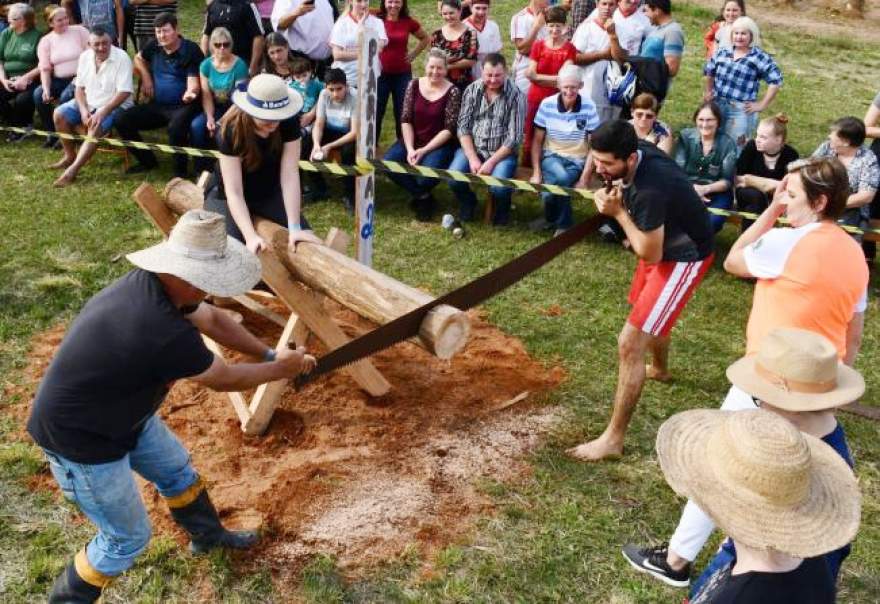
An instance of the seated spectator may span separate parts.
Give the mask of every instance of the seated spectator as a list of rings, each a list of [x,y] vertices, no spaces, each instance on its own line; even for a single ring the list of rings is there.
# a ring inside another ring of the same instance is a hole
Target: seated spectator
[[[55,101],[62,105],[73,97],[73,88],[72,81],[76,73],[79,57],[88,47],[89,31],[79,25],[70,25],[70,19],[65,9],[54,5],[47,8],[47,22],[51,30],[41,38],[37,48],[40,71],[40,85],[33,91],[33,100],[40,118],[42,128],[47,131],[54,131],[54,124],[52,116]],[[50,147],[57,145],[57,138],[49,136],[43,146]]]
[[[689,497],[710,515],[735,545],[737,557],[728,572],[718,577],[709,597],[692,603],[772,602],[776,604],[834,604],[836,591],[823,555],[852,541],[859,528],[861,505],[858,483],[849,466],[832,447],[813,436],[803,434],[790,421],[763,409],[733,413],[699,409],[677,413],[659,428],[656,447],[660,466],[668,483],[678,494]],[[753,369],[753,380],[759,380],[762,372]]]
[[[748,142],[743,149],[737,162],[735,195],[737,210],[751,213],[760,214],[768,207],[777,188],[787,173],[789,164],[798,159],[799,155],[797,151],[786,143],[788,117],[783,114],[779,114],[773,117],[766,118],[759,123],[756,137]],[[742,219],[742,232],[752,224],[752,220]]]
[[[458,0],[443,0],[441,4],[441,16],[445,23],[441,28],[434,31],[431,37],[431,47],[440,49],[447,54],[448,68],[447,78],[462,92],[473,81],[472,68],[477,58],[478,50],[478,45],[476,32],[464,24],[461,19],[461,6]]]
[[[156,39],[149,42],[135,57],[134,66],[140,78],[140,93],[149,101],[128,108],[116,119],[116,127],[122,139],[141,141],[140,130],[151,130],[167,126],[170,145],[185,146],[189,143],[191,122],[202,106],[198,102],[200,90],[199,72],[200,66],[205,57],[195,43],[182,37],[178,29],[177,17],[170,13],[162,13],[156,19],[154,31]],[[129,173],[138,173],[153,169],[159,164],[153,151],[131,148],[131,153],[138,159],[138,164],[129,168]],[[174,176],[186,177],[188,161],[186,155],[174,154]]]
[[[317,103],[321,92],[324,88],[323,83],[313,76],[313,66],[310,60],[303,57],[296,57],[291,61],[290,68],[292,79],[289,83],[290,87],[297,91],[302,96],[304,103],[300,115],[300,126],[304,136],[311,134],[312,126],[315,120],[317,111]]]
[[[614,8],[614,0],[598,0],[597,7],[592,16],[580,23],[573,36],[572,43],[577,49],[575,61],[582,69],[584,87],[583,91],[591,100],[595,106],[601,123],[616,118],[620,113],[620,108],[613,106],[608,99],[606,83],[606,72],[611,55],[609,36],[605,28]]]
[[[714,100],[723,113],[722,130],[736,142],[738,153],[755,131],[760,113],[769,107],[783,83],[782,73],[771,56],[760,48],[760,35],[756,23],[749,17],[741,17],[735,21],[731,28],[732,48],[720,48],[709,60],[704,67],[705,83],[704,100]],[[756,102],[761,79],[767,82],[767,89],[762,99]]]
[[[534,119],[534,137],[531,148],[533,171],[530,181],[534,184],[552,184],[569,187],[586,188],[585,169],[589,135],[600,123],[596,109],[588,95],[581,91],[582,83],[580,70],[572,63],[560,68],[558,79],[560,93],[543,99]],[[544,204],[544,218],[529,224],[533,230],[552,228],[555,236],[562,233],[573,225],[571,198],[566,195],[558,195],[542,192],[541,197]]]
[[[713,101],[702,103],[693,116],[696,127],[684,129],[679,135],[674,156],[676,163],[684,169],[695,190],[709,208],[731,209],[733,204],[733,186],[737,156],[735,142],[718,129],[721,119],[721,111]],[[713,229],[717,233],[724,225],[726,216],[711,214],[710,218]]]
[[[272,32],[266,36],[264,48],[264,53],[261,72],[279,76],[289,85],[293,82],[293,77],[291,68],[292,64],[292,56],[287,39],[281,34],[277,32]]]
[[[617,7],[612,16],[615,31],[619,45],[629,56],[637,56],[644,40],[653,29],[651,22],[641,8],[639,0],[619,0]]]
[[[292,53],[307,57],[314,62],[316,76],[323,81],[325,72],[333,59],[329,42],[335,19],[334,5],[328,0],[316,0],[309,2],[302,0],[276,0],[272,10],[271,22],[275,31],[286,39]]]
[[[526,75],[531,83],[527,95],[527,106],[523,152],[523,165],[529,168],[532,164],[531,147],[534,119],[539,106],[544,99],[558,93],[558,80],[557,75],[563,66],[573,63],[578,51],[564,36],[567,14],[563,8],[556,6],[547,9],[545,18],[548,37],[536,41],[532,46]],[[612,0],[602,0],[609,3]]]
[[[877,158],[864,144],[866,136],[866,129],[864,123],[856,117],[848,116],[839,119],[833,123],[827,141],[821,144],[813,153],[813,157],[836,157],[846,168],[849,180],[849,194],[846,205],[846,209],[841,218],[841,224],[865,228],[870,222],[870,206],[880,185],[880,169]],[[861,242],[860,235],[855,238]]]
[[[724,0],[721,9],[720,13],[705,34],[703,39],[706,50],[706,58],[708,59],[712,57],[719,48],[732,48],[731,33],[731,29],[734,22],[739,18],[746,15],[744,0]]]
[[[650,93],[641,93],[635,97],[631,105],[632,118],[629,122],[633,125],[639,139],[650,142],[669,155],[672,155],[673,140],[671,128],[658,119],[659,104],[656,98]]]
[[[380,139],[388,98],[392,97],[396,136],[401,138],[401,128],[402,108],[407,87],[412,78],[412,62],[430,44],[430,38],[417,20],[410,16],[406,0],[381,0],[377,16],[383,23],[389,41],[380,54],[381,72],[377,85],[377,101],[376,142]],[[419,42],[412,51],[408,50],[409,38],[412,34]]]
[[[461,147],[456,152],[449,169],[456,171],[507,178],[512,178],[516,170],[518,148],[522,142],[525,113],[525,98],[513,81],[507,77],[506,62],[502,54],[489,54],[483,62],[482,79],[471,84],[463,93],[457,133]],[[449,186],[460,202],[460,220],[473,221],[475,213],[477,199],[469,184],[451,180]],[[495,200],[495,211],[492,219],[493,225],[505,225],[509,223],[512,192],[511,188],[491,186],[488,192]]]
[[[529,4],[511,18],[510,31],[510,38],[516,50],[511,72],[511,76],[515,84],[523,95],[527,95],[530,83],[526,75],[528,67],[532,44],[537,40],[544,39],[548,34],[545,24],[545,11],[549,4],[549,0],[530,0]]]
[[[357,98],[348,85],[348,80],[345,72],[338,68],[331,68],[326,74],[325,89],[321,92],[317,103],[316,118],[313,126],[309,159],[313,161],[328,161],[331,152],[338,149],[343,164],[353,165],[355,160],[356,137],[358,118],[358,103]],[[355,180],[353,176],[347,176],[343,178],[345,189],[343,203],[350,212],[354,210],[354,192]],[[317,196],[321,197],[321,189],[319,184]],[[318,181],[323,184],[323,180],[318,173]]]
[[[256,5],[251,0],[212,0],[207,6],[204,26],[200,44],[202,52],[207,56],[211,53],[209,41],[212,33],[217,27],[223,27],[231,36],[232,45],[236,49],[236,54],[248,67],[250,77],[260,73],[264,39],[261,19]]]
[[[231,106],[232,93],[238,85],[248,79],[248,68],[245,62],[233,52],[234,42],[231,34],[225,27],[215,27],[210,36],[211,55],[202,61],[199,68],[202,110],[192,121],[190,127],[190,138],[192,146],[203,149],[213,148],[212,141],[215,135],[217,123]],[[197,175],[206,170],[211,169],[214,159],[200,157],[195,160],[195,170]]]
[[[124,43],[125,32],[124,21],[124,14],[122,0],[75,0],[79,9],[80,23],[90,31],[95,27],[99,26],[109,33],[115,45],[125,48]]]
[[[873,139],[871,149],[880,163],[880,91],[878,93],[869,107],[864,120],[866,128],[866,136]],[[863,247],[867,262],[873,263],[876,256],[876,243],[872,241],[863,241]],[[871,224],[878,224],[874,221],[880,220],[880,197],[876,196],[870,206],[870,212]]]
[[[32,124],[34,108],[33,93],[39,82],[39,73],[37,50],[41,34],[35,27],[35,17],[33,9],[26,4],[19,3],[9,6],[8,13],[10,27],[0,33],[0,116],[7,125],[22,127]],[[7,137],[7,142],[16,142],[22,139],[25,135],[11,132]]]
[[[472,14],[462,22],[477,33],[477,58],[472,68],[472,76],[474,80],[480,79],[482,62],[489,53],[501,53],[503,46],[499,25],[489,17],[490,9],[490,0],[476,0],[472,7]]]
[[[369,0],[349,0],[349,7],[337,20],[332,29],[329,40],[334,61],[330,67],[342,69],[346,75],[348,87],[357,88],[358,83],[357,68],[359,53],[358,39],[361,29],[371,29],[377,34],[379,41],[379,53],[389,41],[382,21],[369,12]],[[381,66],[377,75],[381,75]]]
[[[455,150],[455,134],[457,127],[461,98],[461,92],[446,79],[447,63],[445,52],[432,48],[428,53],[425,70],[425,76],[411,81],[406,90],[401,125],[402,135],[384,155],[385,160],[444,169],[449,166]],[[439,183],[437,179],[388,172],[388,177],[411,195],[411,204],[419,221],[431,221],[435,205],[431,190]]]
[[[155,39],[154,24],[156,17],[161,13],[168,13],[177,14],[178,6],[177,0],[128,0],[133,20],[132,31],[137,51],[142,50],[150,40]]]
[[[78,61],[74,98],[59,106],[54,113],[55,126],[59,132],[70,133],[79,125],[85,126],[89,137],[100,138],[110,133],[114,123],[122,111],[132,105],[133,77],[133,65],[126,52],[112,45],[110,34],[98,26],[91,31],[88,42],[88,49],[81,54]],[[63,157],[51,167],[65,170],[53,185],[61,188],[72,183],[81,169],[90,159],[98,147],[95,142],[83,142],[77,154],[74,141],[62,138]]]
[[[645,35],[638,53],[639,57],[665,63],[669,78],[674,78],[679,71],[685,43],[683,29],[672,17],[671,0],[646,0],[643,9],[653,28]],[[621,63],[627,61],[633,53],[623,46],[621,36],[616,32],[616,24],[607,28],[613,59]]]

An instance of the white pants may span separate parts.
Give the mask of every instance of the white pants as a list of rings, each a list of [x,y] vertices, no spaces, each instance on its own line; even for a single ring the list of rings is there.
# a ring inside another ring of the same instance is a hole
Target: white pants
[[[669,543],[670,549],[679,556],[690,561],[694,561],[710,536],[715,527],[714,523],[696,504],[689,500],[685,506],[678,525]],[[731,386],[721,407],[722,410],[733,411],[753,409],[757,408],[752,397],[748,394],[735,386]]]

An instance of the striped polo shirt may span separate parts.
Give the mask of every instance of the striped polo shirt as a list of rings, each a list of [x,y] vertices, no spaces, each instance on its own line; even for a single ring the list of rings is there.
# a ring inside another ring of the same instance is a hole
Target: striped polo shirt
[[[540,105],[533,124],[545,131],[545,152],[551,153],[584,162],[588,151],[588,135],[599,126],[599,119],[595,105],[589,97],[581,92],[570,110],[566,110],[563,104],[561,94],[558,93],[543,100]]]

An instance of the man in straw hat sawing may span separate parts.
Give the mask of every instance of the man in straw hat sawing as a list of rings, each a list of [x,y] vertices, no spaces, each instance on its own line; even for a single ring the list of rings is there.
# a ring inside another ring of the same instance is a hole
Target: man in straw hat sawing
[[[727,375],[732,383],[753,398],[757,406],[787,420],[798,430],[822,441],[833,449],[849,468],[853,463],[843,430],[836,420],[833,410],[858,399],[864,392],[865,384],[861,374],[840,361],[835,346],[821,335],[801,329],[780,328],[772,331],[764,338],[756,354],[743,357],[728,368]],[[667,561],[668,545],[644,548],[628,543],[622,553],[633,567],[673,586],[685,587],[689,584],[690,564],[680,570],[670,568]],[[717,520],[695,497],[685,507],[681,522],[690,526],[693,539],[676,544],[677,548],[699,552],[716,526]],[[836,580],[841,563],[850,552],[848,540],[823,552],[824,560],[833,584]],[[698,593],[708,575],[736,559],[736,551],[727,543],[707,571],[694,585],[693,592]]]
[[[62,491],[98,527],[98,534],[79,552],[54,583],[49,602],[94,602],[111,580],[130,567],[149,542],[151,526],[132,471],[154,484],[169,506],[173,519],[191,535],[191,551],[199,554],[215,547],[248,548],[258,540],[255,531],[226,531],[185,448],[155,413],[176,380],[188,378],[217,391],[242,391],[270,381],[291,378],[313,367],[315,360],[302,348],[273,350],[223,312],[203,302],[206,295],[231,296],[247,292],[260,278],[260,261],[240,243],[228,237],[222,215],[194,209],[182,216],[165,242],[126,256],[137,267],[93,297],[71,324],[37,391],[27,429],[46,454],[51,471]],[[206,348],[201,333],[226,346],[262,361],[229,365]]]

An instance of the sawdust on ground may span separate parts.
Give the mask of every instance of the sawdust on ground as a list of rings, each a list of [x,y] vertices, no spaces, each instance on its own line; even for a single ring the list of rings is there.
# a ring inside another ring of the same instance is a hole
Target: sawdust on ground
[[[565,376],[561,368],[547,368],[529,356],[520,341],[505,334],[472,313],[472,337],[466,349],[451,361],[439,360],[412,343],[402,343],[371,358],[393,387],[389,395],[371,400],[344,372],[322,377],[299,392],[286,391],[264,437],[245,437],[226,394],[210,392],[187,380],[175,385],[159,413],[192,453],[195,466],[209,484],[211,496],[226,524],[242,527],[262,526],[266,536],[257,551],[239,557],[240,564],[272,568],[275,578],[287,583],[314,554],[332,554],[349,574],[415,549],[428,559],[439,548],[466,538],[478,514],[491,513],[491,502],[479,489],[479,479],[512,480],[529,475],[523,457],[561,419],[559,408],[539,405],[543,393],[559,384]],[[64,335],[61,326],[38,336],[33,343],[31,374],[35,385]],[[163,502],[152,485],[142,483],[143,494],[158,533],[174,534],[183,544],[186,538],[171,522]],[[366,332],[372,326],[355,314],[328,301],[330,312],[350,336]],[[268,343],[280,336],[281,327],[238,307],[248,327]],[[33,481],[34,489],[55,485],[47,478]],[[28,402],[14,410],[25,423]]]

